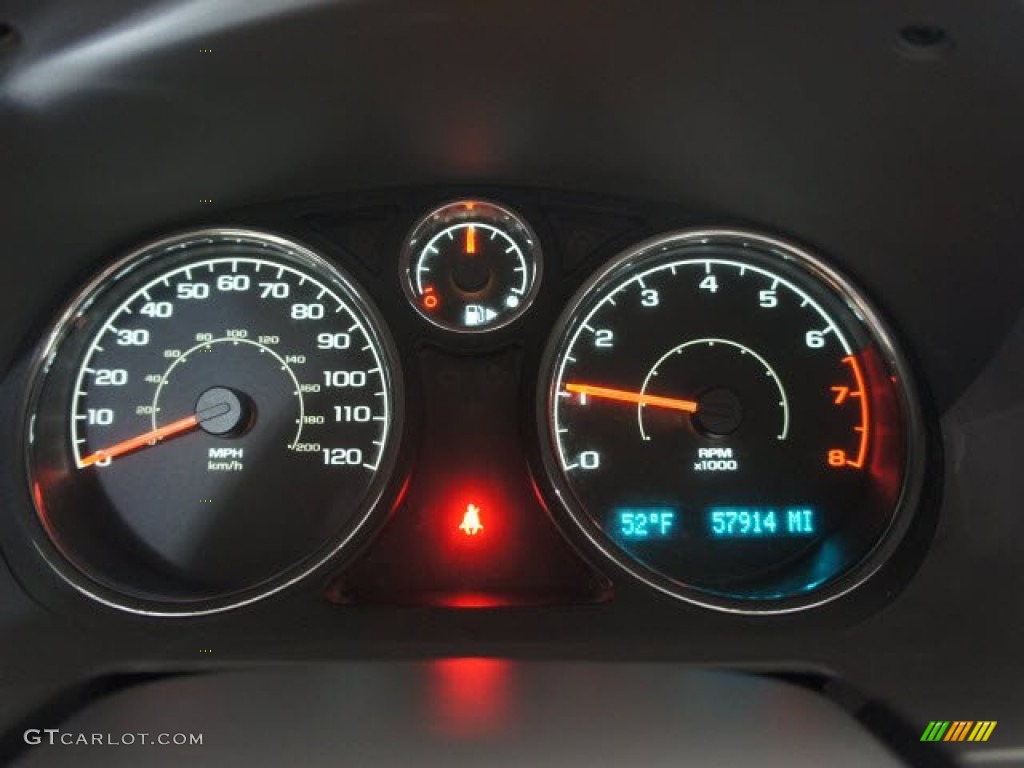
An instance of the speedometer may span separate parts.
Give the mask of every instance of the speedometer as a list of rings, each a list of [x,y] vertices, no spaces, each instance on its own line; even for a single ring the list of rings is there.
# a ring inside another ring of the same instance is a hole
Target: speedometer
[[[396,356],[381,321],[362,291],[347,277],[301,245],[271,235],[239,229],[194,232],[156,243],[118,263],[84,291],[55,332],[37,382],[29,432],[29,473],[37,511],[56,569],[84,593],[119,607],[147,613],[199,613],[257,599],[298,579],[353,540],[368,523],[394,463],[401,408]]]
[[[855,587],[879,567],[905,532],[921,480],[920,415],[906,367],[877,314],[847,281],[802,249],[779,240],[747,232],[714,230],[677,233],[643,243],[616,259],[581,289],[566,311],[548,349],[543,367],[540,419],[548,470],[571,518],[605,554],[635,576],[676,597],[727,610],[761,612],[789,610],[822,602]]]

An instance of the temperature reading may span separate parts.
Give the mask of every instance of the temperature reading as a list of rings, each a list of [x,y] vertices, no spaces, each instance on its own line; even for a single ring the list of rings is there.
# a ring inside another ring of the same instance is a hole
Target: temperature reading
[[[668,508],[623,508],[616,511],[619,533],[623,539],[664,539],[669,537],[674,530],[676,518],[676,510]]]

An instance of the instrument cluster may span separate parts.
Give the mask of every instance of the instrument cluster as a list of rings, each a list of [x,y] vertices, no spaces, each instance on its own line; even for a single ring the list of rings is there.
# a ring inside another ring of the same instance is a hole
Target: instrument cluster
[[[930,466],[920,387],[883,310],[830,258],[782,234],[710,220],[567,242],[539,215],[491,194],[435,200],[384,233],[368,261],[311,220],[266,227],[250,221],[176,228],[109,257],[38,341],[25,381],[23,531],[50,572],[87,599],[138,615],[181,617],[231,610],[319,578],[325,599],[338,604],[416,604],[464,607],[602,602],[626,581],[705,608],[735,613],[774,614],[816,608],[868,583],[896,555],[922,510],[922,489]]]

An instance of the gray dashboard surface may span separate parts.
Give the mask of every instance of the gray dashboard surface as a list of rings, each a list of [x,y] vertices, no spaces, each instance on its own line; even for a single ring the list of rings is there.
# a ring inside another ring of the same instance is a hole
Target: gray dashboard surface
[[[34,746],[15,764],[21,768],[149,766],[341,766],[549,766],[570,767],[747,766],[802,768],[871,766],[876,768],[903,765],[839,707],[820,696],[784,682],[722,672],[689,670],[677,665],[518,663],[494,659],[467,658],[420,663],[354,663],[229,672],[150,682],[101,699],[61,725],[54,744]],[[83,734],[123,739],[125,733],[147,732],[153,740],[164,734],[202,734],[202,745],[172,746],[133,744],[115,747],[61,745]]]

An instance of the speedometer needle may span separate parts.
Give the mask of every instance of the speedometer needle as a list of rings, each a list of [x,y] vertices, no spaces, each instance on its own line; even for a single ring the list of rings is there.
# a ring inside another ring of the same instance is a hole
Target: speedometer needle
[[[196,413],[188,417],[172,422],[164,426],[133,437],[101,450],[95,452],[81,459],[80,464],[81,468],[87,467],[107,459],[111,459],[145,446],[154,444],[163,439],[188,432],[198,427],[200,423],[200,418]]]
[[[651,395],[635,392],[578,383],[567,383],[564,388],[567,392],[612,400],[681,411],[696,414],[699,404],[695,401]]]

